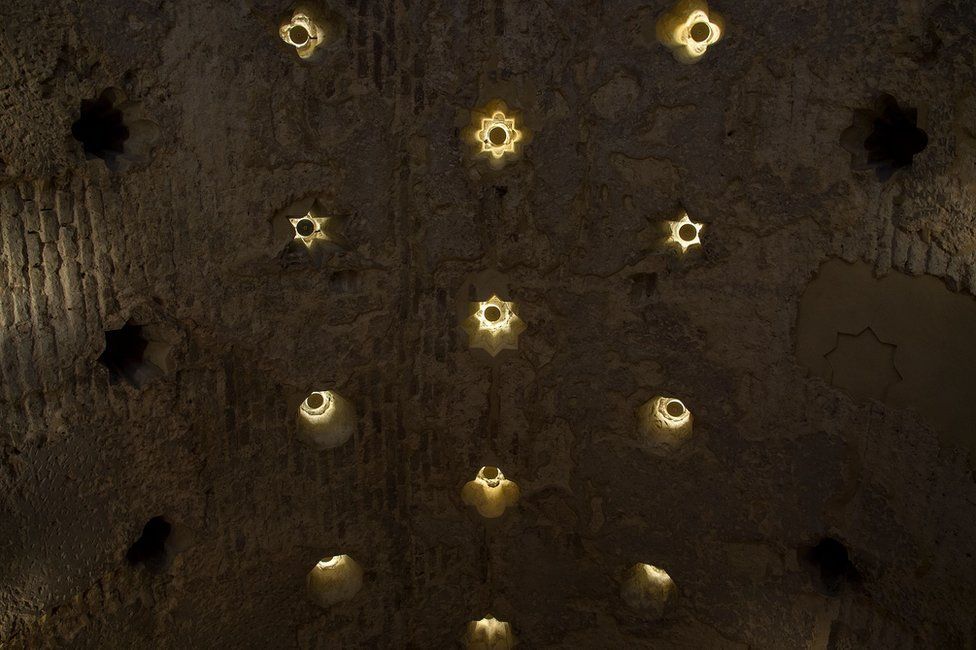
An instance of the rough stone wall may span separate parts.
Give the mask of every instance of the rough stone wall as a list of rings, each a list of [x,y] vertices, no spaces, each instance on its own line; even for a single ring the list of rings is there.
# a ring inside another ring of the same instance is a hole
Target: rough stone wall
[[[796,353],[800,298],[828,260],[869,263],[875,274],[931,275],[943,281],[929,290],[976,294],[976,18],[969,0],[717,2],[729,34],[697,66],[680,65],[655,39],[653,24],[668,2],[349,0],[328,4],[341,35],[318,62],[303,62],[276,35],[293,8],[272,0],[5,1],[0,4],[0,428],[0,644],[12,647],[451,647],[486,611],[510,622],[524,647],[948,648],[974,646],[976,500],[970,434],[947,440],[923,408],[864,397],[811,370]],[[882,91],[917,109],[929,146],[888,182],[854,170],[840,135]],[[85,154],[72,133],[81,103],[115,87],[156,133],[137,143],[147,154],[113,166]],[[519,109],[533,137],[521,161],[498,172],[470,162],[462,135],[472,109],[496,97]],[[356,404],[361,423],[354,438],[335,451],[317,452],[298,442],[293,415],[305,394],[332,387]],[[105,333],[135,321],[168,346],[170,364],[142,387],[113,382],[99,361]],[[468,348],[459,313],[491,290],[514,302],[528,327],[515,351],[492,358]],[[652,455],[637,433],[635,411],[661,391],[681,396],[695,414],[695,437],[675,454]],[[652,622],[625,607],[618,580],[635,561],[664,567],[679,587],[676,611]],[[365,570],[363,590],[352,600],[321,611],[305,597],[305,575],[318,559],[338,552],[353,555]],[[484,522],[460,502],[460,487],[487,463],[499,465],[523,490],[520,504],[498,521]],[[314,204],[340,220],[339,250],[315,258],[294,248],[287,221]],[[186,543],[159,572],[125,560],[148,519],[162,515],[179,528]],[[679,258],[661,246],[658,226],[683,207],[705,224],[703,250]],[[843,542],[858,576],[825,588],[804,551],[826,536]]]

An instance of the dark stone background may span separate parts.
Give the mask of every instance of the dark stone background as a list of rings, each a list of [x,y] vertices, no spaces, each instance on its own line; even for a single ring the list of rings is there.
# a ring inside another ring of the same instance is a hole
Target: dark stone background
[[[845,278],[898,275],[936,303],[969,313],[976,282],[976,20],[970,0],[764,0],[714,3],[729,31],[697,66],[678,64],[653,36],[665,0],[346,1],[329,4],[340,35],[316,62],[303,62],[276,35],[292,7],[274,1],[3,0],[0,4],[0,518],[0,645],[96,647],[450,647],[485,612],[510,622],[524,647],[973,648],[976,601],[974,427],[931,411],[955,406],[887,392],[905,350],[946,361],[975,354],[972,333],[887,340],[867,313],[862,324],[838,323],[831,299],[803,298],[826,262],[849,305],[861,302]],[[882,92],[917,110],[929,146],[888,182],[853,168],[840,136]],[[520,161],[496,173],[470,160],[462,136],[471,110],[497,97],[520,112],[533,138]],[[355,438],[332,452],[314,452],[296,439],[294,412],[308,391],[333,387],[356,405],[361,422]],[[515,351],[492,358],[468,348],[459,313],[490,290],[514,302],[528,327]],[[112,87],[124,94],[131,149],[113,161],[87,157],[71,132],[82,105]],[[636,432],[635,411],[654,394],[679,395],[695,414],[695,438],[671,456],[651,454]],[[648,621],[623,605],[618,580],[635,561],[666,568],[678,586],[678,608],[664,621]],[[100,359],[108,330],[140,325],[163,369],[140,386],[112,382]],[[347,552],[365,568],[364,589],[353,599],[323,612],[305,597],[304,577],[319,557]],[[460,488],[484,464],[497,464],[522,488],[521,502],[500,520],[485,523],[461,504]],[[294,248],[287,220],[314,205],[338,218],[339,250],[311,257]],[[680,258],[660,245],[660,225],[683,207],[705,224],[703,249]],[[154,516],[166,517],[178,542],[157,565],[126,561],[127,551]],[[825,581],[808,550],[825,537],[842,542],[854,568]],[[914,377],[925,397],[951,383],[964,404],[974,382],[963,369]],[[911,289],[896,294],[892,310],[908,321],[930,318]],[[866,361],[822,366],[831,351],[799,345],[800,331]],[[857,284],[867,302],[885,280]]]

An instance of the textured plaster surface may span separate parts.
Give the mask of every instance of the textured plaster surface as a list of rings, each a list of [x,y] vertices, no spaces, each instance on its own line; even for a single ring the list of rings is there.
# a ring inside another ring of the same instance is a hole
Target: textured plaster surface
[[[351,1],[328,4],[338,36],[314,63],[303,61],[276,36],[292,7],[268,0],[206,2],[57,0],[0,4],[0,646],[450,648],[486,612],[510,623],[523,647],[905,648],[974,646],[976,494],[969,436],[947,436],[919,404],[848,390],[800,358],[798,332],[826,322],[828,341],[862,332],[833,325],[829,299],[801,313],[801,301],[826,264],[865,264],[878,279],[896,273],[967,301],[976,290],[976,15],[969,0],[785,1],[716,2],[729,31],[699,65],[681,65],[654,38],[654,22],[667,2]],[[930,145],[890,182],[853,172],[839,136],[882,91],[917,109]],[[70,136],[81,103],[117,87],[159,131],[146,161],[111,171]],[[134,319],[172,346],[167,371],[141,388],[111,383],[98,360],[108,331]],[[533,136],[520,161],[496,172],[467,158],[469,111],[496,98],[519,110]],[[343,447],[319,453],[298,441],[294,413],[310,390],[335,389],[357,406],[358,431]],[[460,325],[467,304],[495,293],[514,302],[527,327],[515,352],[471,351]],[[695,414],[695,437],[670,457],[651,454],[637,433],[636,410],[656,393],[679,396]],[[662,621],[645,620],[620,600],[620,579],[638,561],[666,569],[679,590],[674,612]],[[485,464],[502,467],[523,491],[519,504],[498,521],[483,521],[460,502],[461,485]],[[324,611],[305,597],[304,577],[319,558],[342,552],[364,567],[362,591]],[[862,580],[824,596],[797,553],[826,535],[843,541]],[[150,518],[164,515],[185,541],[161,572],[125,562],[126,552]],[[293,241],[289,221],[314,207],[336,218],[335,246],[311,255]],[[683,209],[705,225],[702,250],[680,258],[661,245],[661,225]],[[939,392],[938,374],[921,377],[925,394]]]

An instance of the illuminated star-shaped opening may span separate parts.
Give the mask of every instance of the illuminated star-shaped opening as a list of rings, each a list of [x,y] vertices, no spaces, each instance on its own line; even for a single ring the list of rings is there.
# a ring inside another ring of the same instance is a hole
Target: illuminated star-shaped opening
[[[300,240],[304,243],[306,247],[310,248],[316,240],[329,240],[323,229],[329,217],[316,217],[310,212],[303,217],[288,219],[295,230],[295,239]]]
[[[518,336],[526,328],[525,324],[516,314],[514,310],[514,303],[501,300],[497,295],[492,295],[487,301],[471,303],[471,313],[463,326],[468,335],[471,348],[480,348],[484,349],[493,356],[506,349],[517,349]]]
[[[296,13],[289,22],[280,27],[279,34],[284,42],[296,48],[298,55],[304,59],[311,58],[316,48],[324,41],[324,30],[307,15],[303,13]]]
[[[670,231],[669,242],[676,244],[681,247],[681,252],[684,253],[692,246],[701,245],[700,233],[705,225],[691,221],[687,213],[683,213],[681,220],[669,222],[670,226]]]
[[[661,42],[671,50],[676,59],[684,63],[694,63],[700,61],[710,46],[718,42],[724,35],[724,22],[719,14],[709,11],[706,0],[679,0],[672,9],[666,12],[659,18],[657,26],[658,35]]]
[[[506,117],[505,113],[501,111],[495,111],[491,117],[481,119],[481,127],[477,134],[477,138],[481,144],[481,151],[489,154],[494,158],[500,158],[507,153],[515,153],[516,145],[522,138],[521,131],[515,127],[515,119]]]
[[[703,56],[709,46],[715,43],[721,38],[722,30],[720,24],[713,22],[705,11],[697,10],[692,12],[687,18],[676,30],[674,34],[674,40],[684,45],[687,55],[692,58],[697,58]]]

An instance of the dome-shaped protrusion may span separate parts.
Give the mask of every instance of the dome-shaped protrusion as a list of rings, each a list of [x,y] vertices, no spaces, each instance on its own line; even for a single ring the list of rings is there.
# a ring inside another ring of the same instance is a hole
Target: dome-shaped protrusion
[[[710,46],[718,42],[725,32],[724,23],[719,15],[709,11],[708,4],[703,0],[680,0],[673,8],[661,16],[657,23],[657,33],[659,41],[671,50],[676,59],[684,63],[695,63],[703,57]]]
[[[677,595],[676,586],[666,571],[645,563],[636,563],[628,572],[626,577],[621,586],[621,596],[628,606],[647,614],[653,618],[660,618],[664,616],[674,608]]]
[[[362,586],[363,571],[359,565],[348,555],[328,556],[319,561],[308,574],[306,582],[308,595],[310,599],[321,607],[326,608],[339,602],[351,599],[358,593]]]
[[[487,614],[483,619],[469,622],[464,640],[468,650],[508,650],[515,647],[517,640],[509,623],[495,619],[491,614]]]
[[[356,430],[357,424],[355,409],[351,403],[333,391],[315,391],[310,394],[301,405],[298,412],[298,432],[301,439],[312,447],[321,450],[338,447],[348,440]]]
[[[515,482],[508,480],[497,467],[485,466],[480,469],[475,479],[465,484],[461,496],[465,504],[475,507],[481,516],[488,518],[496,518],[501,516],[507,507],[512,506],[517,503],[520,493],[519,489]]]
[[[649,441],[656,446],[670,448],[678,447],[686,441],[692,434],[693,417],[691,413],[682,401],[673,397],[655,396],[640,408],[638,415],[640,430]]]

